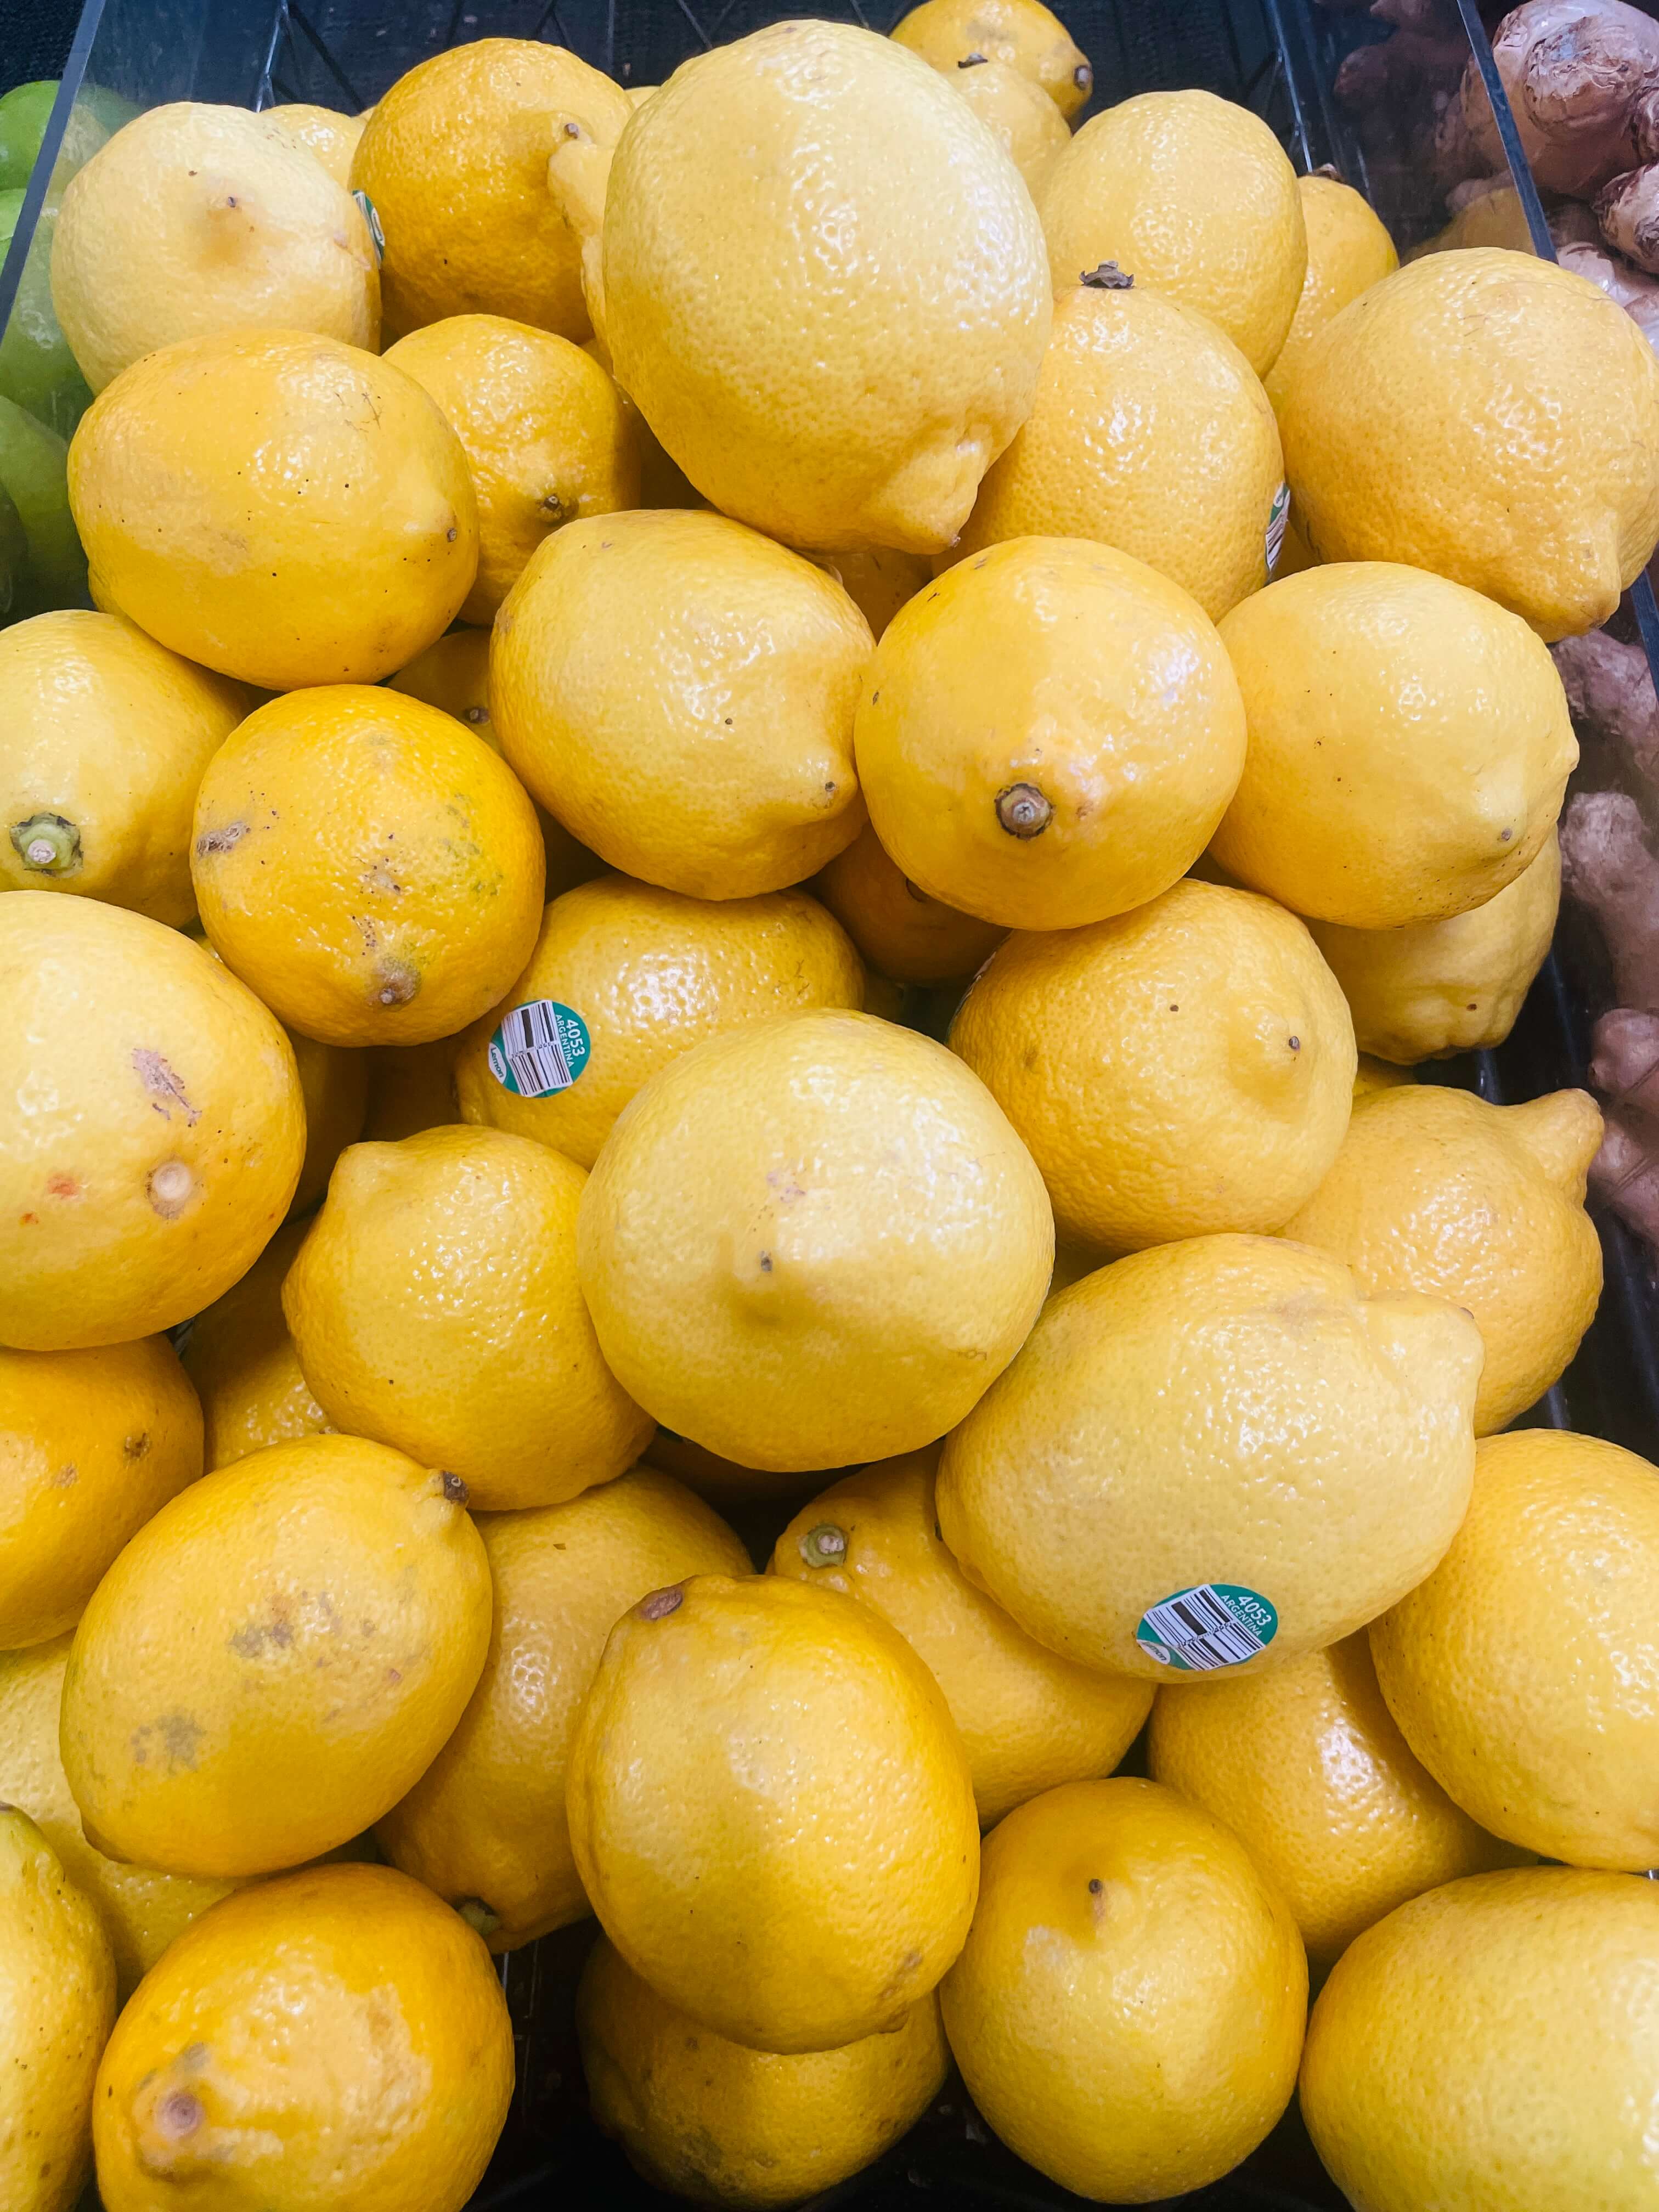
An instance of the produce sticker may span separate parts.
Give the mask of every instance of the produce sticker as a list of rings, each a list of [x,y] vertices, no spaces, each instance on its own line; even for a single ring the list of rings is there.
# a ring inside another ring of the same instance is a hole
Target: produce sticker
[[[561,1002],[539,999],[512,1008],[492,1036],[488,1048],[488,1065],[495,1080],[511,1094],[532,1098],[549,1097],[569,1088],[581,1074],[592,1051],[589,1031],[580,1015]]]
[[[1141,1650],[1158,1663],[1178,1671],[1206,1672],[1243,1663],[1264,1650],[1278,1632],[1277,1610],[1267,1598],[1241,1585],[1205,1583],[1178,1591],[1147,1608],[1136,1629],[1136,1640]]]

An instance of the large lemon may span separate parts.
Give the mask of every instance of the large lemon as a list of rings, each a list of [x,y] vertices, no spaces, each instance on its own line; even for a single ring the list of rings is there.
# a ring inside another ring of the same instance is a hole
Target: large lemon
[[[1017,933],[981,969],[957,1013],[951,1046],[985,1082],[1028,1145],[1045,1179],[1062,1241],[1119,1252],[1214,1231],[1277,1230],[1314,1191],[1336,1157],[1348,1120],[1356,1054],[1341,994],[1301,922],[1269,900],[1209,883],[1185,879],[1143,908],[1083,930]]]
[[[1659,1889],[1630,1875],[1545,1868],[1492,1873],[1449,1884],[1409,1902],[1358,1939],[1338,1965],[1310,2018],[1301,2082],[1301,2109],[1321,2157],[1350,2202],[1371,2212],[1551,2212],[1594,2205],[1599,2212],[1645,2212],[1659,2186],[1659,2156],[1650,2120],[1659,2070],[1659,2031],[1648,1993],[1659,1972]]]
[[[1371,1644],[1382,1691],[1413,1752],[1459,1804],[1493,1832],[1546,1856],[1582,1865],[1638,1870],[1659,1864],[1659,1820],[1649,1783],[1659,1720],[1646,1686],[1659,1669],[1659,1486],[1649,1462],[1598,1437],[1530,1429],[1481,1441],[1468,1516],[1437,1569],[1371,1627]]]
[[[810,1006],[861,1006],[864,974],[857,954],[831,914],[800,890],[711,902],[609,873],[550,902],[530,963],[499,1006],[476,1024],[461,1045],[455,1072],[461,1113],[467,1121],[532,1136],[591,1168],[620,1112],[649,1079],[695,1044],[756,1018]],[[523,1079],[503,1054],[500,1036],[519,1009],[541,1006],[562,1023],[575,1016],[586,1047],[585,1058]]]
[[[1289,1908],[1227,1829],[1153,1782],[1126,1779],[1076,1783],[1049,1791],[1007,1816],[986,1842],[981,1899],[963,1953],[940,1990],[947,2038],[979,2112],[1012,2148],[1063,2188],[1120,2204],[1176,2197],[1225,2174],[1264,2137],[1289,2102],[1303,2045],[1307,1961]]]
[[[89,1842],[111,1854],[173,1872],[228,1876],[292,1866],[355,1838],[402,1796],[448,1736],[477,1682],[489,1634],[490,1584],[483,1546],[464,1508],[465,1486],[371,1442],[319,1435],[261,1451],[190,1486],[143,1528],[102,1580],[76,1631],[64,1691],[60,1750]]]
[[[625,1960],[670,2002],[730,2039],[763,2051],[823,2051],[899,2026],[955,1959],[968,1929],[978,1884],[979,1832],[967,1761],[943,1695],[923,1662],[882,1618],[853,1599],[782,1578],[708,1575],[649,1595],[613,1628],[571,1744],[566,1801],[577,1870],[602,1925]]]
[[[1130,555],[1077,538],[1024,536],[994,545],[949,570],[899,612],[877,647],[858,708],[855,738],[859,778],[878,839],[902,872],[933,898],[1004,927],[1066,929],[1136,908],[1170,887],[1199,857],[1226,810],[1244,767],[1246,727],[1237,683],[1215,628],[1189,594]]]
[[[1018,70],[1049,95],[1062,117],[1069,118],[1087,102],[1094,82],[1090,64],[1058,17],[1038,0],[922,0],[899,21],[891,36],[940,69],[971,67],[974,55]]]
[[[1285,1226],[1285,1235],[1332,1252],[1348,1264],[1365,1294],[1414,1290],[1450,1300],[1468,1312],[1480,1330],[1486,1353],[1474,1415],[1477,1436],[1502,1429],[1543,1395],[1567,1366],[1595,1313],[1603,1280],[1601,1241],[1583,1206],[1587,1172],[1602,1139],[1602,1115],[1584,1091],[1565,1091],[1514,1107],[1499,1107],[1463,1091],[1413,1084],[1374,1101],[1356,1115],[1328,1175]]]
[[[492,1129],[439,1127],[392,1144],[353,1146],[337,1167],[326,1200],[283,1285],[283,1305],[307,1381],[334,1424],[461,1476],[476,1506],[490,1509],[553,1504],[623,1472],[648,1440],[653,1422],[626,1395],[603,1361],[576,1277],[577,1217],[586,1176],[570,1158],[524,1137]]]
[[[1544,646],[1523,623],[1474,590],[1393,562],[1335,562],[1283,580],[1234,608],[1220,626],[1243,696],[1250,739],[1243,777],[1212,846],[1214,859],[1235,877],[1306,915],[1354,928],[1388,929],[1447,919],[1486,903],[1528,867],[1551,833],[1577,751],[1561,681]]]
[[[1052,312],[1047,258],[1030,196],[1005,148],[932,68],[901,46],[849,24],[795,21],[777,23],[689,61],[633,116],[611,167],[601,242],[604,328],[617,378],[694,485],[720,510],[793,544],[830,549],[869,541],[926,552],[948,544],[970,510],[979,480],[1027,414]],[[549,179],[557,198],[561,155]]]
[[[325,1431],[332,1426],[307,1386],[282,1312],[281,1292],[283,1279],[312,1224],[307,1220],[286,1223],[238,1282],[195,1318],[182,1342],[181,1362],[200,1399],[204,1424],[204,1463],[210,1472],[267,1446]]]
[[[250,1266],[288,1210],[306,1146],[301,1094],[292,1050],[278,1024],[243,984],[177,931],[98,901],[20,891],[0,898],[0,1033],[27,1054],[0,1097],[0,1343],[45,1351],[126,1342],[181,1322],[223,1293]]]
[[[483,1673],[460,1723],[412,1790],[376,1824],[376,1838],[392,1862],[467,1912],[495,1950],[506,1952],[586,1915],[591,1909],[574,1867],[566,1814],[566,1775],[571,1738],[611,1628],[624,1612],[658,1587],[695,1575],[745,1576],[750,1565],[741,1542],[713,1511],[670,1476],[642,1466],[564,1504],[481,1516],[478,1526],[489,1561],[495,1601],[494,1629]]]
[[[1429,254],[1370,287],[1315,336],[1291,374],[1279,408],[1295,510],[1320,561],[1393,561],[1433,571],[1479,590],[1522,617],[1547,641],[1590,629],[1607,618],[1646,561],[1659,534],[1659,363],[1641,330],[1589,279],[1522,252],[1492,247]]]
[[[1052,1263],[1051,1215],[1036,1167],[988,1091],[933,1041],[862,1014],[822,1011],[776,1017],[707,1041],[664,1070],[624,1111],[584,1191],[578,1239],[582,1285],[606,1358],[625,1387],[667,1427],[744,1466],[781,1471],[841,1467],[917,1448],[955,1425],[1013,1356],[1042,1304]]]
[[[868,823],[854,842],[822,869],[811,887],[842,925],[872,970],[900,984],[932,984],[970,975],[1003,940],[1003,928],[951,908],[923,891],[889,856]]]
[[[236,331],[179,342],[136,362],[100,393],[76,430],[69,457],[70,505],[88,558],[96,604],[127,617],[170,648],[222,673],[273,690],[351,681],[372,683],[401,667],[448,627],[472,587],[477,557],[477,504],[462,447],[433,400],[398,369],[340,341],[289,331]]]
[[[1468,1506],[1474,1455],[1471,1413],[1482,1352],[1475,1325],[1453,1305],[1417,1294],[1363,1299],[1347,1267],[1321,1252],[1269,1238],[1215,1236],[1157,1248],[1089,1275],[1050,1301],[1015,1364],[946,1443],[936,1491],[942,1534],[965,1571],[1041,1643],[1084,1663],[1153,1680],[1244,1665],[1257,1672],[1352,1634],[1424,1578],[1447,1552]]]
[[[451,1908],[392,1869],[344,1864],[304,1871],[228,1898],[179,1937],[125,2010],[98,2072],[94,2131],[98,2186],[106,2212],[149,2212],[191,2198],[216,2212],[293,2212],[333,2200],[358,2212],[460,2212],[481,2179],[511,2104],[514,2070],[513,2028],[504,1997],[483,1944]]]
[[[568,525],[538,548],[497,616],[491,655],[489,708],[502,751],[533,794],[584,844],[624,872],[700,898],[731,898],[782,889],[803,879],[852,840],[863,819],[853,759],[853,718],[872,646],[868,626],[844,589],[817,566],[714,514],[648,510]]]
[[[1060,292],[1030,416],[986,477],[957,545],[964,552],[1025,533],[1093,539],[1142,560],[1192,594],[1212,621],[1267,580],[1273,524],[1285,495],[1278,431],[1258,378],[1235,343],[1205,315],[1110,270]]]
[[[1263,380],[1275,410],[1281,405],[1292,374],[1317,334],[1346,305],[1399,267],[1398,255],[1386,227],[1361,194],[1334,176],[1310,174],[1297,179],[1307,241],[1307,268],[1296,310],[1285,341]]]
[[[1049,173],[1040,206],[1055,283],[1066,288],[1103,263],[1112,262],[1142,284],[1209,317],[1236,344],[1259,376],[1269,369],[1291,325],[1306,270],[1306,234],[1296,175],[1271,128],[1251,111],[1200,89],[1143,93],[1098,114],[1083,126]]]

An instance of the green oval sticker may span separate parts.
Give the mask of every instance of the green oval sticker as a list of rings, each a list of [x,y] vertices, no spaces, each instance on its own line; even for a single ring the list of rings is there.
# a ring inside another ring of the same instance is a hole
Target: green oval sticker
[[[1150,1658],[1176,1671],[1206,1672],[1244,1663],[1260,1654],[1272,1642],[1279,1626],[1276,1609],[1267,1599],[1243,1585],[1205,1583],[1178,1591],[1146,1609],[1135,1632],[1137,1644]]]
[[[561,1002],[542,999],[514,1007],[492,1035],[488,1049],[488,1065],[495,1080],[511,1094],[534,1099],[551,1096],[569,1088],[580,1075],[591,1054],[590,1034],[581,1016]]]

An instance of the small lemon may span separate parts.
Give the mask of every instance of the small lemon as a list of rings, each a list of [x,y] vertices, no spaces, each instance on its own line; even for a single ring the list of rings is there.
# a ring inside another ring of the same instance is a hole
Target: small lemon
[[[1276,411],[1283,404],[1292,374],[1317,333],[1349,302],[1397,269],[1400,258],[1387,229],[1364,197],[1334,176],[1314,174],[1297,179],[1306,234],[1307,265],[1300,295],[1289,331],[1264,378],[1267,395]]]
[[[308,1212],[323,1194],[339,1153],[361,1137],[367,1110],[368,1067],[364,1054],[323,1043],[291,1030],[289,1039],[295,1052],[306,1113],[307,1144],[300,1178],[289,1211],[295,1214]]]
[[[1158,1692],[1147,1747],[1152,1776],[1233,1831],[1291,1907],[1315,1967],[1328,1968],[1358,1935],[1408,1899],[1455,1879],[1515,1863],[1516,1852],[1481,1829],[1447,1796],[1410,1751],[1381,1697],[1364,1632],[1259,1676],[1165,1687]]]
[[[1024,536],[995,545],[950,569],[900,612],[877,647],[859,704],[854,733],[859,778],[878,837],[902,871],[933,897],[984,920],[1018,929],[1062,930],[1126,911],[1165,891],[1200,855],[1226,809],[1244,766],[1245,718],[1227,656],[1210,621],[1188,593],[1131,556],[1079,539]]]
[[[1341,994],[1301,922],[1268,899],[1188,878],[1137,910],[1082,930],[1015,933],[978,974],[952,1024],[951,1046],[984,1081],[1026,1142],[1044,1176],[1061,1238],[1093,1249],[1121,1251],[1222,1231],[1275,1231],[1310,1196],[1334,1160],[1348,1121],[1356,1054]]]
[[[296,102],[278,104],[264,112],[301,143],[343,187],[349,187],[351,161],[367,121],[367,112],[352,116],[319,105]]]
[[[420,1043],[451,1035],[495,1002],[529,958],[543,897],[542,848],[530,800],[495,751],[443,712],[376,685],[328,685],[275,699],[254,712],[216,756],[198,793],[191,866],[202,920],[214,947],[288,1025],[328,1045]]]
[[[898,610],[933,580],[933,564],[924,556],[884,546],[855,546],[829,553],[804,549],[806,556],[842,586],[869,623],[873,636],[879,638]]]
[[[572,1857],[565,1803],[567,1760],[577,1719],[615,1621],[653,1589],[696,1574],[744,1576],[750,1570],[742,1543],[708,1507],[669,1476],[643,1466],[562,1504],[480,1516],[478,1526],[490,1565],[495,1619],[483,1674],[458,1728],[413,1790],[377,1824],[376,1838],[391,1861],[466,1911],[495,1951],[507,1951],[586,1915],[590,1909]]]
[[[1270,407],[1255,374],[1237,348],[1206,316],[1109,269],[1061,290],[1030,416],[988,474],[955,551],[963,553],[1027,533],[1093,539],[1143,561],[1194,597],[1212,621],[1267,580],[1273,524],[1285,500],[1279,441]]]
[[[1048,94],[1062,118],[1068,119],[1088,101],[1093,82],[1091,68],[1062,23],[1040,0],[922,0],[899,21],[891,35],[942,71],[963,66],[974,54],[1017,70]]]
[[[1403,1065],[1496,1046],[1506,1040],[1552,943],[1560,896],[1561,864],[1559,838],[1553,826],[1536,857],[1489,901],[1449,919],[1386,930],[1358,930],[1314,920],[1309,928],[1348,1001],[1361,1048]]]
[[[641,490],[637,505],[653,509],[702,507],[706,503],[665,450],[631,398],[617,385],[616,388],[624,412],[631,426],[640,463]],[[614,381],[614,369],[610,350],[597,335],[583,341],[583,349]],[[928,573],[927,562],[922,563],[924,574]]]
[[[665,1425],[742,1466],[781,1471],[840,1467],[920,1447],[956,1425],[1013,1355],[1041,1305],[1053,1261],[1051,1217],[1036,1168],[993,1098],[960,1062],[929,1039],[862,1014],[824,1010],[775,1017],[706,1041],[667,1066],[624,1111],[584,1190],[577,1243],[582,1285],[606,1358],[625,1387]]]
[[[1210,849],[1224,870],[1304,914],[1352,928],[1386,929],[1443,920],[1485,904],[1528,866],[1551,834],[1577,752],[1561,681],[1544,646],[1522,621],[1466,586],[1392,562],[1337,562],[1279,581],[1238,605],[1224,619],[1220,631],[1243,692],[1250,740],[1243,780]]]
[[[478,1509],[556,1504],[618,1474],[640,1454],[653,1423],[624,1393],[602,1360],[576,1277],[576,1216],[586,1176],[571,1159],[523,1137],[491,1129],[439,1127],[390,1145],[355,1146],[337,1167],[327,1199],[283,1284],[283,1305],[307,1382],[337,1427],[374,1438],[461,1476]]]
[[[843,589],[809,562],[720,515],[650,510],[574,523],[543,543],[496,617],[490,669],[490,708],[503,753],[532,793],[580,841],[623,872],[696,897],[732,898],[779,890],[802,880],[853,839],[863,820],[853,757],[853,717],[872,647],[869,627]]]
[[[302,1100],[292,1050],[276,1020],[243,985],[179,932],[101,902],[23,890],[0,896],[0,1036],[27,1041],[27,1071],[0,1094],[0,1342],[30,1350],[60,1350],[126,1342],[179,1322],[216,1298],[246,1271],[288,1210],[306,1145]]]
[[[1659,2184],[1659,2155],[1649,2123],[1659,2045],[1645,1992],[1659,1971],[1659,1893],[1650,1881],[1542,1867],[1493,1873],[1453,1883],[1412,1900],[1358,1940],[1335,1968],[1310,2017],[1301,2081],[1302,2111],[1317,2151],[1349,2202],[1371,2211],[1536,2212],[1594,2204],[1600,2212],[1644,2212]]]
[[[863,970],[853,946],[831,914],[801,890],[778,891],[747,899],[707,902],[607,874],[550,903],[530,964],[501,1004],[467,1032],[455,1067],[462,1118],[534,1138],[591,1168],[623,1107],[653,1076],[696,1043],[764,1016],[813,1006],[860,1007],[863,1000]],[[575,1016],[586,1044],[586,1058],[530,1075],[507,1060],[503,1041],[518,1010],[539,1005],[558,1010],[550,1018],[564,1024]]]
[[[989,1826],[1018,1805],[1059,1783],[1107,1774],[1117,1765],[1145,1721],[1152,1702],[1151,1686],[1085,1669],[1036,1644],[963,1576],[939,1537],[933,1502],[935,1452],[922,1451],[857,1470],[809,1502],[778,1538],[769,1571],[856,1596],[878,1612],[923,1658],[940,1686],[963,1739],[981,1823]]]
[[[301,1872],[229,1897],[179,1937],[125,2009],[98,2073],[94,2131],[98,2185],[106,2212],[148,2212],[192,2198],[217,2212],[297,2212],[333,2200],[358,2212],[461,2212],[482,2177],[510,2106],[514,2074],[513,2023],[485,1949],[457,1913],[392,1869],[339,1864]]]
[[[60,1749],[88,1841],[106,1852],[169,1872],[230,1876],[290,1867],[355,1838],[404,1795],[451,1733],[479,1679],[490,1629],[489,1577],[483,1545],[465,1510],[465,1486],[372,1442],[315,1435],[258,1452],[191,1486],[146,1524],[102,1579],[76,1630],[64,1688]]]
[[[943,1696],[924,1663],[877,1613],[849,1598],[779,1577],[703,1576],[650,1595],[613,1628],[571,1743],[566,1803],[577,1869],[606,1935],[664,1999],[729,2039],[763,2051],[822,2052],[894,2028],[936,1985],[964,1939],[978,1887],[979,1832],[966,1759]]]
[[[812,889],[848,933],[861,956],[878,975],[902,984],[933,984],[971,975],[1003,940],[1002,927],[961,912],[929,896],[904,874],[883,848],[872,827],[866,823],[856,839],[814,878]]]
[[[1294,171],[1270,127],[1250,111],[1201,89],[1143,93],[1097,114],[1082,127],[1050,172],[1039,206],[1055,283],[1062,288],[1109,261],[1145,286],[1206,316],[1235,343],[1259,377],[1267,372],[1291,329],[1305,275],[1307,251],[1303,206]]]
[[[619,2139],[632,2165],[651,2185],[696,2201],[764,2212],[830,2189],[880,2156],[921,2117],[944,2083],[949,2057],[933,1995],[913,2006],[896,2028],[831,2051],[786,2056],[758,2051],[726,2039],[676,2008],[632,1971],[603,1936],[589,1954],[578,1993],[577,2031],[593,2116],[605,2132]]]
[[[281,1285],[310,1226],[309,1221],[291,1221],[278,1231],[244,1276],[193,1320],[183,1341],[180,1361],[200,1400],[204,1425],[204,1459],[209,1471],[230,1464],[266,1446],[326,1431],[332,1426],[307,1384],[282,1312]]]
[[[1582,1865],[1642,1871],[1659,1863],[1659,1825],[1650,1786],[1656,1714],[1645,1686],[1659,1666],[1659,1488],[1649,1462],[1598,1437],[1531,1429],[1481,1441],[1469,1514],[1438,1568],[1371,1626],[1371,1645],[1382,1694],[1413,1752],[1457,1803],[1493,1832],[1545,1856]]]
[[[1481,1333],[1486,1354],[1474,1414],[1477,1436],[1500,1430],[1539,1400],[1566,1368],[1595,1313],[1603,1280],[1601,1241],[1584,1208],[1587,1171],[1602,1139],[1602,1115],[1584,1091],[1565,1091],[1514,1107],[1499,1107],[1463,1091],[1413,1084],[1373,1101],[1356,1115],[1325,1181],[1285,1226],[1285,1235],[1334,1253],[1350,1267],[1365,1295],[1413,1290],[1447,1299],[1469,1312]]]
[[[1267,2134],[1291,2096],[1303,2042],[1307,1987],[1306,1956],[1289,1909],[1228,1830],[1152,1781],[1073,1782],[1012,1812],[986,1841],[981,1899],[963,1953],[940,1990],[946,2034],[975,2105],[1000,2137],[1051,2179],[1090,2198],[1132,2203],[1181,2196],[1227,2173]]]
[[[935,1494],[943,1536],[964,1571],[1039,1642],[1082,1663],[1148,1680],[1245,1665],[1256,1673],[1350,1635],[1425,1578],[1450,1545],[1468,1506],[1474,1454],[1471,1413],[1482,1352],[1475,1324],[1453,1305],[1418,1295],[1363,1298],[1348,1268],[1323,1253],[1270,1238],[1211,1236],[1139,1253],[1088,1276],[1049,1302],[1018,1358],[945,1443]]]
[[[115,1972],[110,1945],[93,1907],[69,1881],[58,1857],[36,1825],[24,1812],[0,1805],[0,1954],[5,1959],[6,2003],[0,2015],[0,2197],[9,2212],[71,2212],[89,2173],[94,2081],[116,2014]]]
[[[1607,618],[1646,561],[1659,534],[1659,364],[1641,330],[1589,279],[1524,252],[1491,247],[1428,254],[1370,287],[1316,335],[1291,374],[1279,410],[1295,508],[1320,561],[1395,561],[1452,578],[1513,610],[1548,641],[1590,629]]]
[[[125,615],[167,647],[218,672],[268,689],[376,680],[404,665],[446,629],[472,588],[477,554],[477,505],[463,448],[434,402],[411,379],[354,346],[292,331],[233,331],[168,345],[134,363],[101,392],[76,429],[69,458],[70,505],[91,565],[93,597],[100,607]]]
[[[468,459],[478,501],[480,553],[477,580],[460,612],[465,623],[488,624],[541,540],[567,522],[640,504],[639,461],[635,441],[616,386],[593,360],[568,338],[493,314],[450,316],[399,339],[385,356],[431,395],[455,430]]]
[[[0,1352],[0,1650],[43,1643],[73,1626],[104,1572],[127,1540],[160,1507],[203,1473],[203,1425],[195,1393],[167,1338],[154,1335],[129,1344],[69,1352]]]
[[[118,616],[69,608],[37,616],[0,632],[0,708],[8,734],[0,767],[0,816],[7,833],[0,847],[0,889],[57,890],[107,901],[180,927],[195,914],[188,868],[191,809],[204,767],[251,703],[240,687],[185,661]]]
[[[367,1056],[369,1062],[368,1101],[362,1136],[368,1141],[394,1141],[430,1127],[453,1124],[461,1118],[454,1091],[453,1063],[459,1040],[451,1037],[422,1046],[373,1048]]]
[[[1064,117],[1043,88],[1014,64],[984,56],[941,65],[930,55],[923,54],[957,89],[1008,153],[1035,201],[1054,163],[1071,139]]]
[[[64,192],[52,243],[52,303],[82,374],[95,393],[141,357],[180,340],[252,328],[315,333],[373,353],[380,347],[380,280],[369,223],[344,186],[278,120],[238,107],[181,100],[151,108],[123,126],[76,172]]]
[[[547,191],[548,160],[564,135],[613,146],[630,112],[626,96],[612,81],[562,47],[526,38],[475,40],[433,55],[401,76],[375,106],[354,156],[350,182],[374,204],[386,241],[381,278],[386,328],[396,336],[450,316],[482,313],[509,318],[580,341],[590,329],[579,275],[580,244]]]

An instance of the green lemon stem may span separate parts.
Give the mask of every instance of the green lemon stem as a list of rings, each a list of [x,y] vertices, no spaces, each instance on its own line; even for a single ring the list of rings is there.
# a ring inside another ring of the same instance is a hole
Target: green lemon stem
[[[24,866],[32,871],[60,877],[78,868],[82,854],[79,828],[61,816],[43,812],[13,824],[9,832],[11,842]]]

